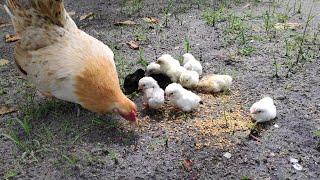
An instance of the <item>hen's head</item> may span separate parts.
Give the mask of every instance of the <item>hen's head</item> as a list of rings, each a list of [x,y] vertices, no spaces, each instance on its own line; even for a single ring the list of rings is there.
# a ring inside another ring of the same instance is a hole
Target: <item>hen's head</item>
[[[97,58],[87,62],[88,63],[78,75],[75,80],[75,94],[77,98],[78,103],[88,110],[98,113],[117,113],[127,120],[132,122],[136,121],[137,109],[135,103],[125,96],[121,90],[119,83],[118,76],[114,65],[109,61],[102,59]]]
[[[128,98],[124,98],[122,101],[115,103],[114,107],[113,108],[113,112],[118,114],[125,119],[131,122],[135,122],[136,121],[137,111],[136,105],[130,100]]]

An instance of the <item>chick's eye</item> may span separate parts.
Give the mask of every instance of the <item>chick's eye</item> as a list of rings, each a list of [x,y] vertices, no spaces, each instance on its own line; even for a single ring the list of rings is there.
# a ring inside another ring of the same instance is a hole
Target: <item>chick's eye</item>
[[[173,95],[175,93],[170,93],[170,95]]]

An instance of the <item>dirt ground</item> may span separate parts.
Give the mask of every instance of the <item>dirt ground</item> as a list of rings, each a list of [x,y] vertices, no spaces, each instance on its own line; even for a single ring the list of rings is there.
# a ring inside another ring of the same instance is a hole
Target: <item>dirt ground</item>
[[[234,84],[230,92],[212,95],[200,94],[205,103],[195,112],[189,114],[178,112],[168,105],[159,111],[150,111],[142,109],[140,95],[132,95],[139,108],[140,125],[131,125],[118,117],[97,115],[82,109],[78,118],[74,104],[56,100],[42,99],[36,93],[35,87],[22,78],[15,68],[12,55],[14,43],[7,43],[0,38],[0,59],[5,59],[11,62],[0,67],[0,106],[11,106],[18,111],[0,116],[0,176],[4,179],[239,179],[320,179],[320,94],[320,54],[320,15],[320,2],[311,0],[301,1],[288,0],[276,1],[235,1],[222,7],[218,1],[175,1],[171,7],[164,1],[140,1],[93,0],[89,2],[85,0],[72,1],[66,0],[66,10],[76,12],[72,17],[80,28],[108,45],[114,50],[118,70],[121,78],[148,62],[152,62],[163,53],[168,53],[179,59],[184,52],[189,40],[190,50],[203,64],[205,74],[216,73],[233,75]],[[279,114],[274,121],[255,127],[247,113],[250,106],[265,95],[273,96]],[[213,14],[217,21],[214,27],[205,23],[210,20],[202,15],[210,7],[216,10]],[[14,34],[12,25],[0,25],[0,37],[10,34]],[[290,22],[299,23],[300,27],[285,28],[281,30],[275,23]],[[115,26],[114,21],[131,20],[139,24],[134,26]],[[148,24],[141,18],[151,16],[161,20],[160,25]],[[140,50],[132,50],[125,43],[132,40],[139,40]],[[9,22],[9,18],[1,6],[0,11],[0,22]],[[313,9],[311,14],[315,15],[303,35],[311,6]],[[93,11],[94,15],[80,21],[80,16]],[[302,170],[290,162],[290,158],[296,158]],[[224,157],[225,153],[231,153],[231,158]],[[169,17],[165,28],[165,17]],[[298,46],[303,38],[303,46]],[[295,63],[300,54],[302,58]],[[169,13],[163,13],[167,8]],[[197,2],[201,3],[198,8]]]

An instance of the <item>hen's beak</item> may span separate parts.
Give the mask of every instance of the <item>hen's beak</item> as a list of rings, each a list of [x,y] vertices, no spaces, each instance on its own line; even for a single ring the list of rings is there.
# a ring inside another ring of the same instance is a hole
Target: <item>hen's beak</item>
[[[123,114],[120,114],[123,118],[131,122],[136,122],[137,118],[136,116],[137,116],[136,112],[134,110],[132,111],[127,115]]]

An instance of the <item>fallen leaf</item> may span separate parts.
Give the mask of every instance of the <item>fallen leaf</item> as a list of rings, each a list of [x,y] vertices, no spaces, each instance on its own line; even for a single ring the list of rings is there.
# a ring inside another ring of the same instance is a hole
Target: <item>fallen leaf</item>
[[[130,20],[125,20],[127,21],[119,21],[114,23],[114,25],[118,26],[122,26],[126,25],[131,26],[138,24],[136,23],[135,22]]]
[[[69,16],[73,16],[77,13],[75,11],[72,11],[68,12]]]
[[[192,162],[189,160],[187,159],[183,161],[183,167],[184,167],[186,171],[191,171],[192,169]]]
[[[20,40],[20,37],[18,35],[14,35],[6,34],[5,37],[5,42],[7,43],[14,42]]]
[[[292,23],[288,22],[290,23],[276,23],[275,26],[276,29],[284,30],[285,29],[289,29],[293,30],[297,29],[302,25],[299,23]]]
[[[8,105],[2,105],[4,106],[0,106],[0,115],[2,115],[10,113],[17,111],[15,108],[7,106]]]
[[[199,143],[195,143],[194,146],[195,146],[195,150],[200,150],[201,148],[201,144]]]
[[[9,63],[9,61],[5,59],[0,59],[0,67],[1,67]]]
[[[139,50],[139,46],[135,41],[131,41],[126,43],[130,48],[135,50]]]
[[[86,13],[81,16],[80,17],[80,21],[81,21],[93,16],[95,14],[93,12],[89,12],[87,13]]]
[[[146,22],[154,24],[159,24],[160,22],[161,21],[157,19],[149,16],[145,17],[142,19]]]

